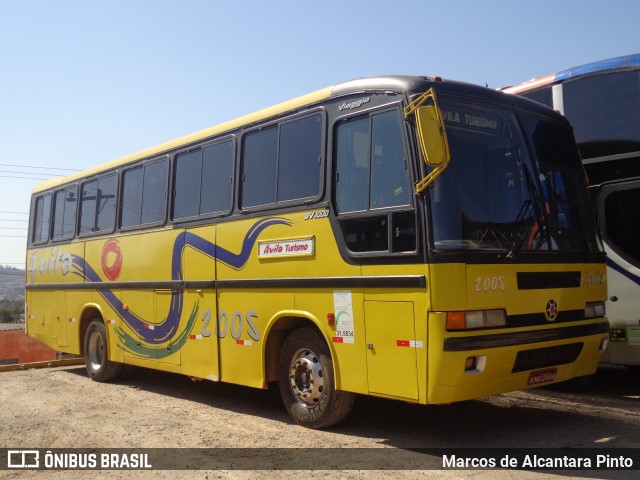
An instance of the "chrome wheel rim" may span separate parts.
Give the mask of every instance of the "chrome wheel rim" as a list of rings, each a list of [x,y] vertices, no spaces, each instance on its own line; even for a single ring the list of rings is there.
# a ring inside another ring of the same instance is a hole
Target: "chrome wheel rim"
[[[293,355],[290,367],[289,377],[291,389],[297,402],[308,408],[312,408],[320,402],[325,388],[324,381],[324,372],[319,357],[309,349],[300,349]]]
[[[103,364],[105,356],[105,345],[102,336],[96,331],[91,333],[89,340],[87,356],[88,354],[89,363],[91,368],[93,372],[99,371]]]

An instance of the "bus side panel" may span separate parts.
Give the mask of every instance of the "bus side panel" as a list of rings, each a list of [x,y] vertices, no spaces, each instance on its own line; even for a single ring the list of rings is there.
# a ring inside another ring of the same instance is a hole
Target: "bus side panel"
[[[422,403],[426,403],[427,385],[427,313],[428,309],[426,288],[411,289],[394,287],[391,279],[390,286],[385,288],[365,288],[366,334],[368,347],[366,353],[370,394]],[[389,266],[364,266],[363,273],[367,276],[376,276],[380,277],[409,276],[418,277],[425,276],[425,265],[391,265]]]
[[[608,347],[603,356],[603,361],[614,364],[629,365],[640,365],[640,317],[637,304],[640,293],[640,270],[623,259],[607,246],[608,261],[607,273],[609,290],[609,300],[607,304],[607,314],[610,324],[610,341]]]
[[[28,296],[27,330],[29,335],[57,351],[60,347],[60,313],[57,309],[56,290],[31,290]],[[66,329],[63,336],[66,342]]]
[[[68,300],[67,290],[64,285],[75,282],[82,282],[82,278],[77,275],[74,266],[74,259],[83,256],[83,244],[79,243],[30,250],[27,255],[28,263],[26,282],[28,291],[27,298],[27,330],[28,334],[56,350],[61,352],[72,353],[78,353],[76,338],[78,333],[79,324],[78,319],[67,306]]]
[[[222,381],[261,388],[265,385],[264,373],[265,365],[263,356],[266,325],[280,311],[294,309],[292,288],[281,290],[270,283],[270,279],[287,277],[292,273],[286,261],[264,263],[258,257],[258,243],[267,239],[272,240],[284,238],[292,234],[291,221],[278,217],[241,220],[217,225],[217,240],[218,304],[217,331],[220,344],[220,377]],[[242,282],[247,280],[257,282],[255,289]],[[230,287],[228,281],[240,282]]]
[[[214,245],[212,240],[191,236],[180,230],[159,230],[150,233],[122,235],[117,238],[98,239],[88,242],[84,274],[88,281],[100,284],[99,289],[94,295],[96,305],[103,315],[111,318],[102,318],[108,324],[110,357],[116,361],[122,354],[126,363],[181,373],[197,372],[204,377],[217,377],[216,343],[214,338],[210,338],[196,350],[213,346],[214,355],[208,357],[208,366],[201,367],[196,364],[207,355],[196,354],[197,360],[191,360],[189,347],[201,334],[203,314],[208,309],[197,291],[195,295],[185,295],[182,288],[184,275],[185,255],[196,255],[192,250],[213,252]],[[213,260],[209,259],[209,267],[213,267]],[[190,366],[184,369],[183,362]]]
[[[186,310],[183,315],[195,315],[195,320],[187,341],[183,348],[182,363],[182,373],[196,377],[215,381],[219,381],[219,342],[216,329],[218,316],[216,293],[214,282],[216,278],[216,226],[205,226],[187,230],[182,260],[185,284],[184,297],[184,303]]]
[[[220,351],[221,363],[220,368],[222,381],[259,388],[263,388],[265,384],[264,343],[267,326],[274,313],[291,310],[294,304],[292,292],[274,291],[267,291],[260,289],[249,289],[240,291],[228,291],[220,292],[218,298],[219,310],[217,326],[220,345]]]
[[[327,320],[327,314],[336,312],[335,298],[348,299],[354,303],[349,307],[356,320],[362,322],[363,316],[362,293],[356,288],[331,286],[331,278],[360,276],[360,266],[346,265],[340,257],[326,209],[314,209],[282,216],[255,218],[219,224],[217,236],[218,254],[218,334],[220,338],[221,380],[259,387],[266,385],[264,352],[265,330],[276,331],[285,335],[305,322],[311,322],[319,328],[332,353],[338,388],[363,392],[366,376],[362,375],[364,362],[364,333],[362,329],[353,336],[337,339],[335,326],[331,327]],[[353,368],[356,374],[341,378],[340,370]]]

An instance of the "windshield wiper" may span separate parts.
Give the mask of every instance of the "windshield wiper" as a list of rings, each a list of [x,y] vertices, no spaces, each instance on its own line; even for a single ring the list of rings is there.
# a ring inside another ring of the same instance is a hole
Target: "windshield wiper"
[[[510,237],[513,239],[511,247],[507,254],[507,258],[514,258],[516,253],[519,252],[526,237],[529,229],[520,235],[517,234],[525,220],[535,219],[535,225],[539,232],[540,238],[536,246],[531,248],[534,250],[538,248],[545,239],[549,237],[546,222],[547,221],[544,207],[541,201],[540,196],[534,184],[533,178],[527,167],[523,164],[522,169],[528,193],[530,198],[524,201],[516,218],[514,224]]]
[[[515,253],[520,250],[521,247],[526,235],[525,233],[518,234],[524,221],[531,219],[534,213],[531,200],[525,200],[522,204],[519,212],[514,222],[514,225],[509,236],[511,240],[511,245],[506,258],[513,258]],[[526,212],[530,212],[528,216]]]

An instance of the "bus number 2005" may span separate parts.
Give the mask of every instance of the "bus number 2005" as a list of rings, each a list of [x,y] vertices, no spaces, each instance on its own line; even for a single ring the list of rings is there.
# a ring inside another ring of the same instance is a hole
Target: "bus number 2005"
[[[477,277],[475,280],[475,292],[486,292],[500,290],[504,291],[505,289],[504,276],[495,276],[491,277]]]

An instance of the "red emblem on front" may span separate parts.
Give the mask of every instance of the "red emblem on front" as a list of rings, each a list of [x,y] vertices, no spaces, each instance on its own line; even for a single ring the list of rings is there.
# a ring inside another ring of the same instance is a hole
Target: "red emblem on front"
[[[545,311],[545,315],[547,320],[552,321],[556,319],[559,310],[557,304],[554,300],[549,300],[547,303]]]

